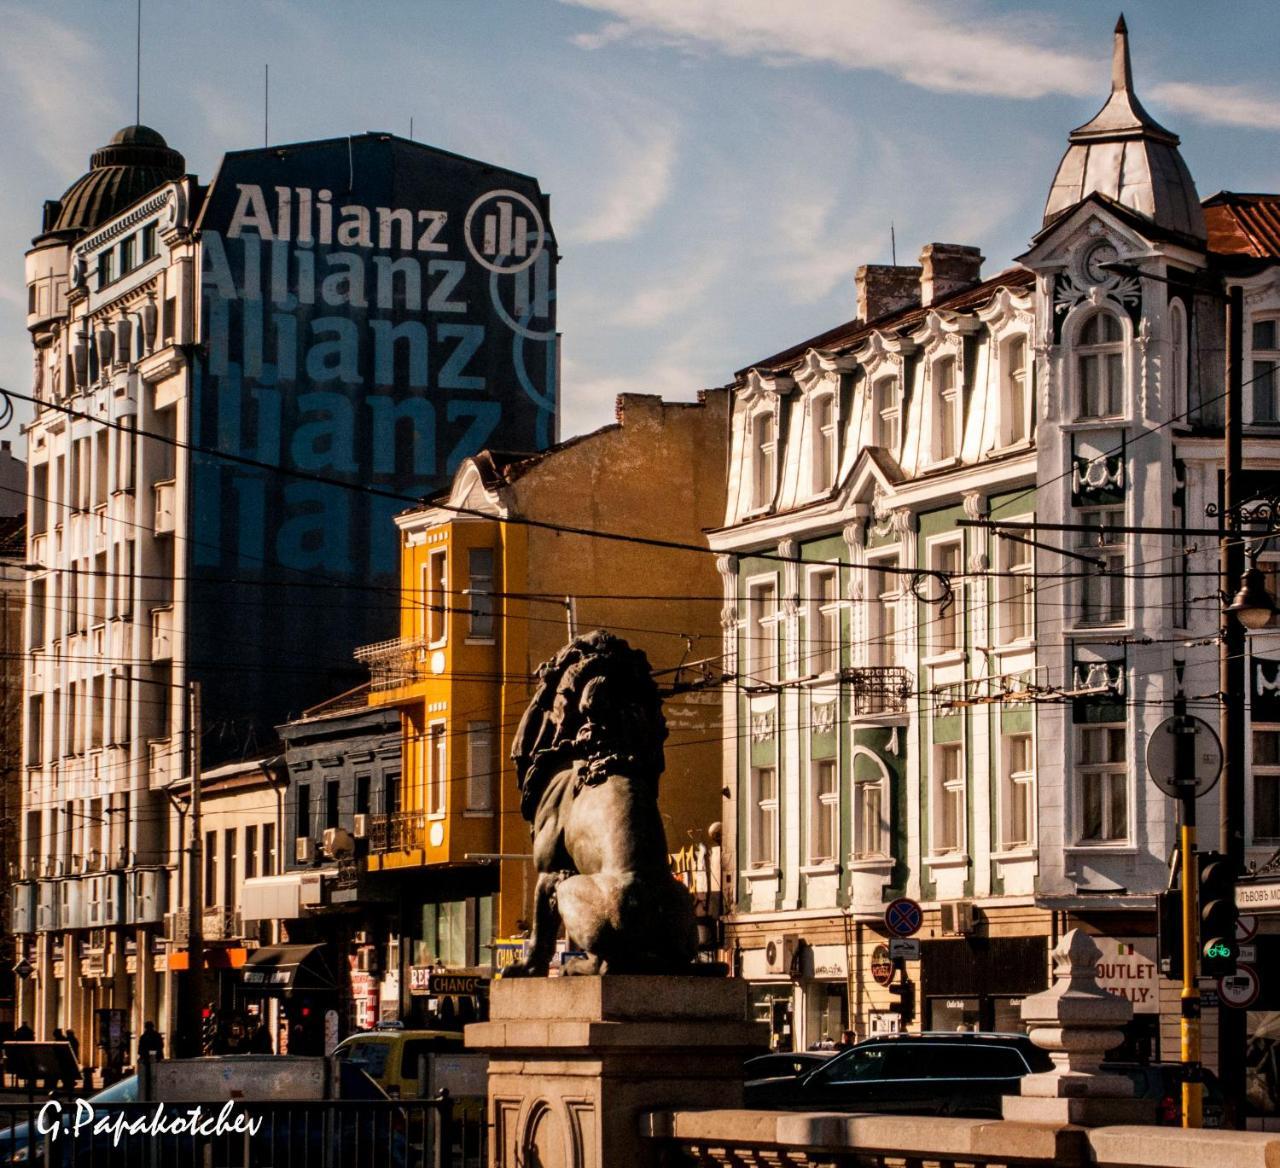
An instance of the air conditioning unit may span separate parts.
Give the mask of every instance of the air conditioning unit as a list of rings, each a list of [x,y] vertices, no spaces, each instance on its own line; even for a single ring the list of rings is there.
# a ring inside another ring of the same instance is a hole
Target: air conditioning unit
[[[355,839],[367,839],[370,815],[366,814],[356,814],[353,819],[353,827],[352,834]]]
[[[972,902],[968,901],[953,901],[940,904],[941,924],[942,935],[967,936],[975,931],[975,911]]]
[[[341,827],[329,827],[324,830],[322,845],[324,855],[331,859],[341,859],[349,857],[354,854],[354,840],[351,834]]]
[[[314,862],[315,856],[315,843],[309,836],[298,836],[295,840],[295,862],[301,864],[310,864]]]
[[[766,937],[764,949],[765,953],[767,972],[777,974],[785,974],[789,973],[795,950],[795,936],[791,934],[779,934]]]

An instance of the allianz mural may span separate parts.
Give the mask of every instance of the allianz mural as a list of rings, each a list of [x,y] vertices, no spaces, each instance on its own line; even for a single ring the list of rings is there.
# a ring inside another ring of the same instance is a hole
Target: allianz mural
[[[392,515],[447,484],[462,459],[485,447],[538,451],[556,439],[555,243],[545,199],[535,179],[387,135],[366,135],[226,155],[199,217],[203,332],[193,399],[192,444],[268,464],[268,470],[207,453],[192,453],[194,533],[187,566],[197,615],[189,652],[198,677],[202,660],[241,660],[247,668],[234,682],[207,669],[206,702],[262,734],[264,717],[277,720],[352,683],[350,650],[357,644],[397,635],[397,534]]]

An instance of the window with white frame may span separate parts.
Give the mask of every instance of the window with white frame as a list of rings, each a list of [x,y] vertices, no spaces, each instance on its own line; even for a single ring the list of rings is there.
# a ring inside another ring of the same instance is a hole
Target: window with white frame
[[[962,546],[959,540],[932,543],[929,550],[930,568],[934,571],[945,575],[951,582],[951,592],[948,603],[927,606],[925,619],[928,623],[930,651],[934,654],[953,652],[963,648],[964,618],[962,571]]]
[[[771,577],[748,582],[747,591],[748,626],[746,631],[747,649],[747,673],[752,681],[761,682],[776,680],[778,672],[778,625],[779,619],[777,585],[776,578]]]
[[[809,595],[809,672],[824,674],[836,672],[840,666],[840,616],[837,569],[833,566],[810,571],[808,583]]]
[[[1100,562],[1097,566],[1076,560],[1076,568],[1079,572],[1079,624],[1089,626],[1123,623],[1126,617],[1125,598],[1125,536],[1114,529],[1123,524],[1124,506],[1109,506],[1077,510],[1076,522],[1087,529],[1077,533],[1076,543],[1078,552]]]
[[[1252,772],[1253,794],[1252,839],[1254,843],[1274,844],[1280,841],[1280,725],[1255,725],[1252,732]]]
[[[996,643],[1006,644],[1031,638],[1034,631],[1034,611],[1033,548],[1027,543],[1008,538],[1001,538],[998,542],[997,555],[999,575],[997,583],[998,606],[996,628]]]
[[[898,664],[897,631],[900,596],[900,579],[897,572],[898,558],[896,554],[882,556],[868,561],[867,613],[866,646],[868,666],[893,666]]]
[[[1076,764],[1075,769],[1079,803],[1080,843],[1107,844],[1125,841],[1128,835],[1126,728],[1123,723],[1077,725],[1075,729]]]
[[[874,445],[885,448],[897,457],[900,444],[900,403],[897,377],[883,377],[874,383],[872,398],[874,438]]]
[[[470,721],[468,725],[467,742],[467,809],[473,812],[493,812],[494,773],[495,769],[494,760],[492,725],[487,721]]]
[[[751,820],[750,843],[750,862],[752,867],[775,867],[777,863],[778,793],[776,768],[771,766],[751,768],[751,789],[750,808]]]
[[[1035,802],[1033,742],[1031,733],[1011,733],[1002,735],[1002,778],[1004,846],[1010,848],[1030,846],[1034,839],[1034,818]]]
[[[446,724],[442,722],[433,722],[428,728],[425,763],[427,774],[426,790],[428,815],[439,817],[444,815],[447,809],[447,781]]]
[[[885,775],[880,765],[865,756],[856,756],[854,763],[854,858],[859,859],[873,859],[885,857],[888,853],[886,812],[887,802]]]
[[[936,855],[962,851],[964,846],[965,792],[963,761],[963,748],[960,742],[935,744],[933,751],[934,782],[933,835],[933,850]]]
[[[439,548],[429,552],[422,570],[422,584],[424,611],[424,635],[430,645],[441,645],[445,643],[447,636],[448,597],[446,591],[446,577],[447,549]]]
[[[492,639],[494,635],[494,550],[487,547],[477,547],[468,549],[468,606],[470,610],[469,637],[480,640]]]
[[[1169,397],[1175,414],[1181,418],[1188,411],[1187,378],[1188,359],[1187,342],[1187,320],[1185,308],[1179,299],[1170,301],[1169,312],[1170,363],[1169,379],[1170,393]]]
[[[776,484],[776,430],[775,417],[772,410],[765,410],[756,414],[752,420],[752,509],[760,509],[769,506],[773,500]]]
[[[1254,424],[1280,424],[1280,380],[1276,370],[1280,363],[1280,322],[1275,318],[1254,320],[1251,333],[1249,400],[1252,406],[1250,421]]]
[[[812,863],[834,862],[838,853],[838,822],[839,800],[837,763],[833,758],[811,760],[810,769],[811,797],[811,814],[809,840],[809,858]]]
[[[812,488],[815,493],[826,492],[834,484],[837,466],[837,431],[835,397],[834,393],[822,393],[812,399],[811,437],[812,457]]]
[[[1032,425],[1031,379],[1028,374],[1027,338],[1020,334],[1005,340],[1001,353],[1002,404],[1001,415],[1001,445],[1011,446],[1029,439]]]
[[[953,357],[944,357],[934,362],[930,371],[932,386],[932,449],[933,461],[941,462],[957,458],[959,451],[961,397],[957,384],[957,360]]]
[[[1100,310],[1087,319],[1080,330],[1076,344],[1077,395],[1080,419],[1119,417],[1124,413],[1124,358],[1123,331],[1118,317],[1110,311]]]

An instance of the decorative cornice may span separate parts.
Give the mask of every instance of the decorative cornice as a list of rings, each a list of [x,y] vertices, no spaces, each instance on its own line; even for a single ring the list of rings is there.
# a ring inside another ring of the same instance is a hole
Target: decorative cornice
[[[76,244],[73,250],[77,257],[87,256],[105,244],[125,234],[163,208],[176,197],[177,191],[176,185],[169,185],[153,196],[126,213],[114,219],[103,228]]]
[[[749,402],[764,397],[775,399],[788,394],[797,387],[794,379],[785,375],[767,373],[753,367],[748,372],[738,393],[741,400]]]

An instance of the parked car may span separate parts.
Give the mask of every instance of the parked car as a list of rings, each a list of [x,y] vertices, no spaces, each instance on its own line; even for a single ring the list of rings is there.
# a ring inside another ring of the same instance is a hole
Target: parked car
[[[749,1082],[765,1079],[799,1075],[823,1065],[840,1052],[833,1049],[821,1051],[772,1052],[747,1059],[743,1065],[744,1081]]]
[[[800,1076],[783,1076],[745,1084],[746,1106],[763,1109],[860,1111],[959,1116],[1000,1116],[1002,1096],[1019,1093],[1021,1080],[1028,1074],[1052,1069],[1049,1054],[1036,1046],[1024,1035],[971,1032],[942,1032],[883,1036],[860,1043]]]
[[[1184,1078],[1184,1070],[1181,1064],[1172,1062],[1134,1063],[1106,1062],[1103,1070],[1131,1077],[1135,1085],[1135,1097],[1157,1101],[1157,1123],[1161,1125],[1178,1126],[1181,1122],[1181,1091]],[[1207,1128],[1221,1128],[1225,1120],[1225,1097],[1215,1073],[1206,1069],[1202,1071],[1203,1081],[1202,1110],[1203,1126]]]

